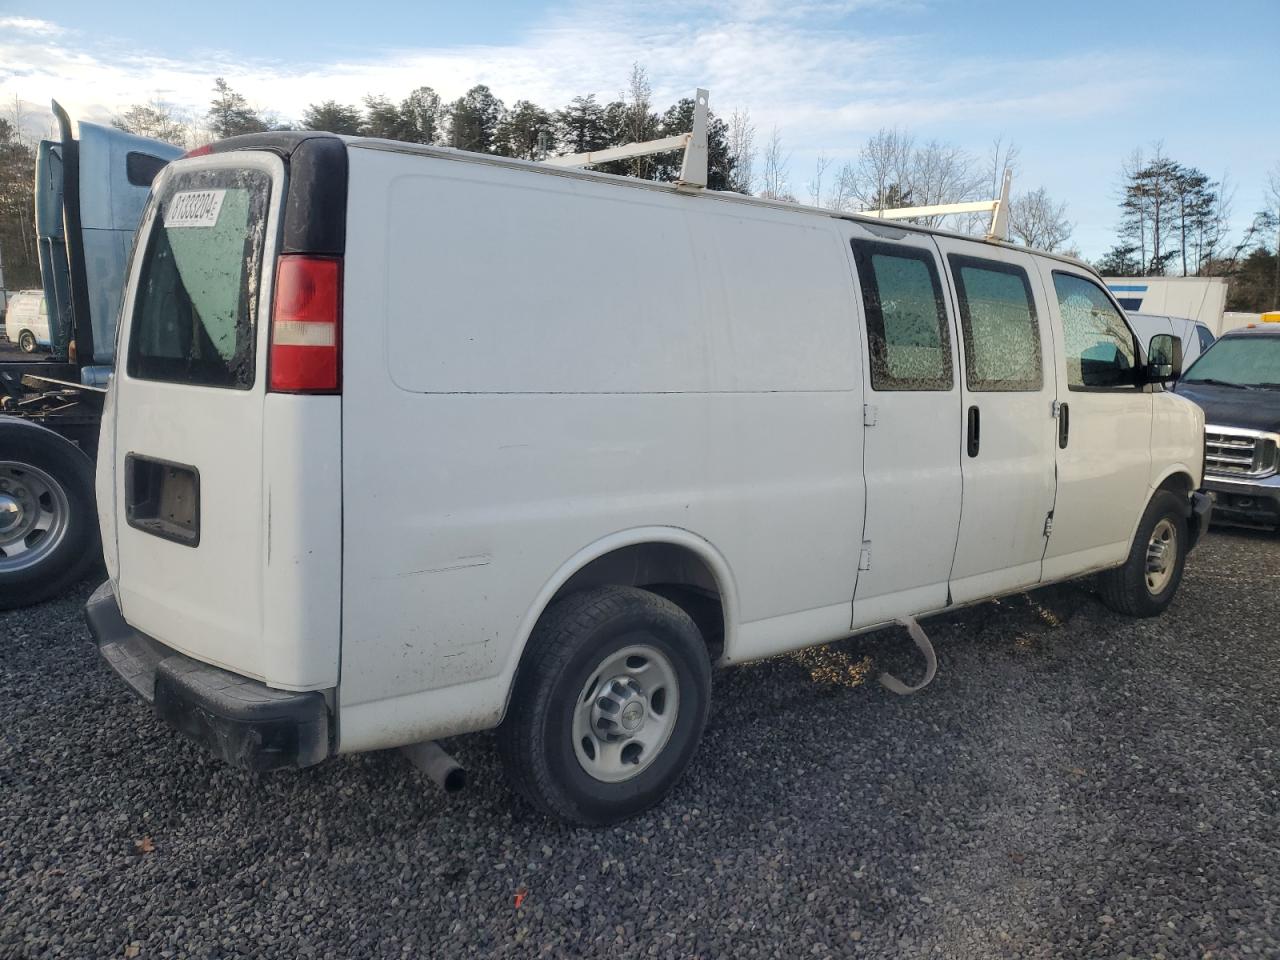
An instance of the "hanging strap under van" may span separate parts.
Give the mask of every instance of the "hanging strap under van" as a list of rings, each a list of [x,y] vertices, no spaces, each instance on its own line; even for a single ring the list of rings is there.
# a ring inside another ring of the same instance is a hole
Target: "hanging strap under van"
[[[905,617],[896,621],[906,629],[909,635],[926,660],[926,672],[921,682],[913,686],[909,686],[887,672],[882,672],[878,678],[881,685],[891,692],[900,695],[909,695],[919,692],[929,685],[935,677],[937,666],[936,654],[928,637],[914,617]]]

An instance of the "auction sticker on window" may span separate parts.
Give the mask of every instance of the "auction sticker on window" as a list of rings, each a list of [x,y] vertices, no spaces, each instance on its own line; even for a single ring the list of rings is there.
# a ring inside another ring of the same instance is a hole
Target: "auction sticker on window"
[[[165,212],[164,223],[165,228],[184,227],[207,227],[216,225],[226,191],[224,188],[211,190],[183,191],[174,195]]]

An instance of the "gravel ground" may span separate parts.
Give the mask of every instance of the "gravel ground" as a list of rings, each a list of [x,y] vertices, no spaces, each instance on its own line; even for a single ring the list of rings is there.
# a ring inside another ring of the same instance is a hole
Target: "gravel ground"
[[[491,737],[461,738],[454,745],[474,784],[461,798],[445,798],[394,753],[338,759],[307,771],[255,778],[218,765],[157,722],[96,659],[78,612],[89,588],[56,603],[0,616],[0,957],[237,957],[546,956],[673,957],[1280,957],[1280,778],[1278,774],[1280,537],[1227,529],[1213,532],[1193,557],[1177,602],[1161,620],[1130,621],[1106,612],[1085,583],[979,607],[927,624],[941,654],[938,679],[918,697],[891,697],[871,679],[881,667],[911,674],[915,660],[896,634],[877,634],[717,675],[713,717],[695,768],[664,806],[625,826],[597,831],[566,829],[516,804],[501,781]]]
[[[12,342],[7,339],[0,339],[0,362],[9,361],[22,361],[27,362],[44,358],[47,354],[40,352],[29,354],[23,352],[16,342]]]

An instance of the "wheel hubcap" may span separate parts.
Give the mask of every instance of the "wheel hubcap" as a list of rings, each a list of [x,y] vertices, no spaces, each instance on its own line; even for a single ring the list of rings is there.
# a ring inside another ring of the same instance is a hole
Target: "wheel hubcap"
[[[38,564],[58,547],[66,536],[70,513],[69,502],[64,488],[47,473],[29,464],[0,460],[0,574],[16,572]]]
[[[11,533],[23,523],[24,517],[24,512],[20,501],[6,493],[0,493],[0,537]]]
[[[611,654],[598,665],[584,686],[575,706],[572,729],[575,753],[583,769],[593,778],[606,782],[621,782],[636,776],[654,761],[669,741],[679,709],[678,684],[674,667],[664,654],[648,644],[635,644]]]
[[[1158,595],[1167,587],[1173,575],[1177,553],[1177,532],[1171,521],[1166,518],[1161,520],[1154,529],[1147,549],[1146,560],[1146,581],[1149,592],[1153,595]]]

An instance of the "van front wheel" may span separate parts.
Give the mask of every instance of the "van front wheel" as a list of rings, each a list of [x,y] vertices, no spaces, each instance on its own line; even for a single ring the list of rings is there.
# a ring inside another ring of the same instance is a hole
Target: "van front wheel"
[[[666,599],[639,588],[610,586],[572,595],[552,605],[534,630],[517,676],[510,709],[498,733],[500,755],[513,788],[545,813],[581,825],[603,825],[626,819],[657,803],[669,792],[692,760],[705,725],[710,701],[711,671],[706,645],[689,615]]]
[[[19,346],[22,351],[29,354],[35,352],[37,345],[36,338],[32,332],[24,330],[19,334]]]
[[[1154,495],[1144,514],[1125,564],[1101,575],[1099,582],[1102,599],[1106,605],[1117,612],[1136,617],[1151,617],[1162,613],[1172,601],[1182,578],[1187,551],[1188,537],[1187,512],[1183,500],[1168,490],[1161,490]]]

